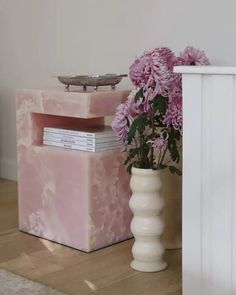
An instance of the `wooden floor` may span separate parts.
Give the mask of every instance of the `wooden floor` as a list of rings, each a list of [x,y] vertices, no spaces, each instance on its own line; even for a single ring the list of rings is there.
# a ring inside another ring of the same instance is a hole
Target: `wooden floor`
[[[169,266],[166,270],[158,273],[143,273],[132,270],[129,265],[131,258],[131,248],[134,240],[126,241],[88,254],[20,232],[17,227],[18,222],[17,209],[17,183],[11,181],[0,179],[0,268],[2,268],[62,291],[68,294],[82,295],[87,294],[112,295],[160,295],[181,294],[181,250],[175,250],[167,251],[165,258]]]

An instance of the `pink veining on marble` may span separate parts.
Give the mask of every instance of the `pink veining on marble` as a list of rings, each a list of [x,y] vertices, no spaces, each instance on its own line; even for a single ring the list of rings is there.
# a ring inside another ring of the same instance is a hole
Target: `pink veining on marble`
[[[126,239],[131,237],[130,227],[131,213],[128,204],[131,193],[129,187],[129,178],[123,165],[124,157],[119,149],[96,153],[78,151],[46,146],[42,146],[43,127],[49,126],[53,127],[104,124],[104,116],[114,114],[116,106],[126,97],[127,91],[119,91],[107,92],[87,93],[89,94],[74,93],[34,90],[22,90],[18,91],[16,103],[17,111],[18,166],[19,214],[19,228],[23,231],[88,252]],[[114,101],[108,105],[107,98]],[[99,104],[95,99],[98,97]]]

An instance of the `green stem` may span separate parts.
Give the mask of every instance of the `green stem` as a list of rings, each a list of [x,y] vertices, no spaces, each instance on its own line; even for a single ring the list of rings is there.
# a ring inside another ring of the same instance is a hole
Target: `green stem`
[[[163,165],[166,165],[172,161],[170,160],[166,161],[168,162],[163,163]]]
[[[158,163],[159,166],[161,158],[162,152],[161,154],[162,149],[161,148],[159,152]]]
[[[154,137],[155,130],[154,121],[154,111],[152,110],[151,118],[152,128],[152,140]],[[153,170],[154,166],[154,149],[151,145],[151,167]]]
[[[143,136],[140,136],[140,159],[139,164],[140,168],[144,168],[142,167],[144,158],[143,145]]]
[[[160,164],[161,166],[163,161],[168,148],[169,147],[166,147],[161,158]]]
[[[137,158],[138,164],[140,161],[140,155],[141,154],[137,153]],[[138,147],[138,143],[136,138],[135,140],[135,144],[136,150]]]

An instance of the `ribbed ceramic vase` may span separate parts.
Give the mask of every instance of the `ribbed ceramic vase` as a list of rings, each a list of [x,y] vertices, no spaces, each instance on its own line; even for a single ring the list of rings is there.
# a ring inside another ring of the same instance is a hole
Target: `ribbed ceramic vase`
[[[163,259],[163,255],[165,250],[160,238],[164,229],[164,224],[161,215],[164,205],[164,201],[159,192],[161,186],[160,173],[159,171],[155,171],[151,169],[141,169],[133,167],[130,183],[132,194],[129,205],[134,215],[131,224],[131,230],[134,236],[135,240],[132,250],[133,260],[131,263],[131,267],[136,270],[146,272],[153,272],[160,271],[166,268],[167,264]]]

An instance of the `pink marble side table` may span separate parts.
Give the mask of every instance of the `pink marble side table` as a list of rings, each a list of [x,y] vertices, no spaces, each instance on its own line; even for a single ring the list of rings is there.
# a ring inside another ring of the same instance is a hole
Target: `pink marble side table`
[[[94,153],[72,150],[42,145],[43,139],[43,127],[61,127],[66,125],[75,126],[84,126],[104,123],[104,117],[113,115],[117,106],[127,97],[129,91],[70,92],[42,90],[18,90],[16,102],[17,116],[18,166],[19,216],[19,230],[78,249],[88,252],[104,247],[131,237],[130,226],[131,214],[128,204],[131,194],[129,188],[129,177],[123,165],[124,159],[120,149]]]

